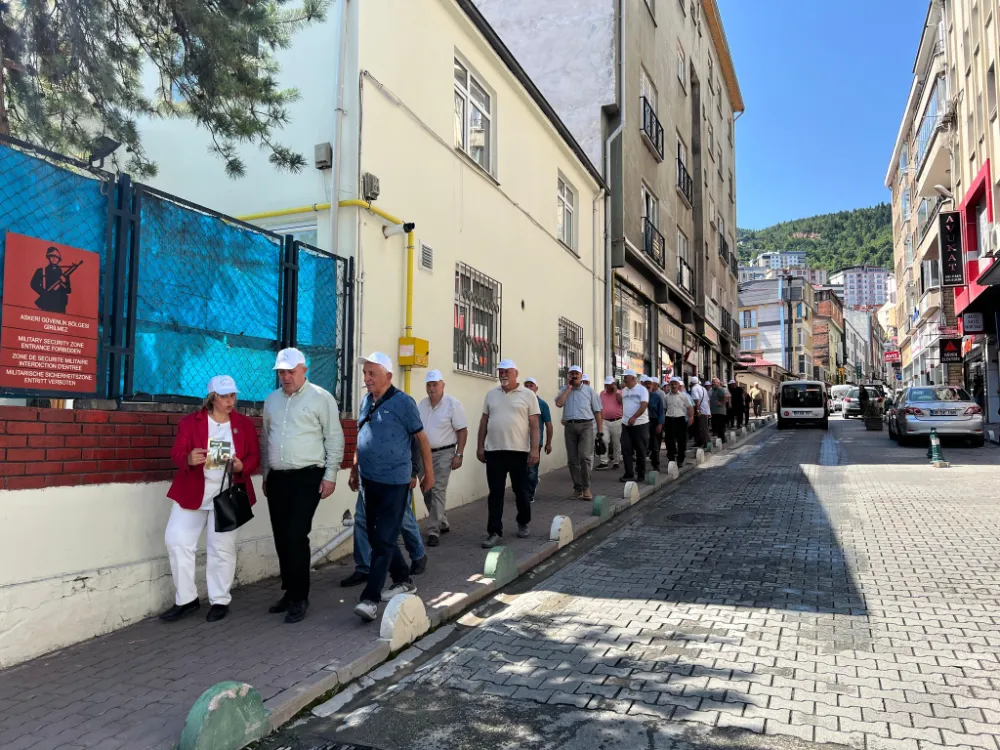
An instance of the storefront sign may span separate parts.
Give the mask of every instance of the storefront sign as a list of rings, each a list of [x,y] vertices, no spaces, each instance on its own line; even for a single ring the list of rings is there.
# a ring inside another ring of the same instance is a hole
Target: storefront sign
[[[984,315],[981,313],[970,313],[963,314],[962,318],[964,333],[969,334],[985,332],[985,326]]]
[[[718,335],[714,328],[711,327],[711,325],[706,324],[702,333],[703,338],[711,343],[717,347],[719,343]]]
[[[901,361],[901,356],[899,350],[884,351],[884,361],[888,363],[897,363]]]
[[[961,224],[961,212],[941,212],[939,216],[939,227],[941,247],[941,272],[942,286],[947,287],[963,286],[966,284],[965,277],[965,268],[962,247]]]
[[[0,314],[0,388],[90,394],[97,393],[98,315],[100,261],[99,254],[13,233],[6,233],[2,310]]]
[[[658,317],[658,331],[659,343],[675,351],[681,351],[683,348],[683,332],[680,326],[669,319],[666,315],[661,312]]]
[[[950,338],[946,339],[942,338],[939,342],[940,352],[940,364],[962,363],[962,343],[961,339],[954,339]]]
[[[958,326],[938,326],[938,334],[941,336],[952,337],[956,337],[960,336],[960,332]]]

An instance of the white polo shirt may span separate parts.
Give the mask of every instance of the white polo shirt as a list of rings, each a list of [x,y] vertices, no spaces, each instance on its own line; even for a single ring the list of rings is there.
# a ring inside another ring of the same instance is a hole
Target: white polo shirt
[[[623,419],[626,424],[640,409],[642,403],[648,403],[650,398],[649,391],[643,386],[638,384],[633,388],[625,388],[622,390],[623,412]],[[636,426],[649,423],[648,407],[635,421]]]
[[[520,384],[513,390],[507,393],[499,386],[488,391],[484,401],[483,414],[488,415],[488,422],[485,451],[511,451],[530,452],[530,415],[540,415],[541,411],[535,394]]]
[[[448,394],[444,394],[436,407],[432,405],[428,396],[419,403],[418,408],[424,429],[432,450],[457,443],[457,431],[468,428],[466,415],[460,401]]]

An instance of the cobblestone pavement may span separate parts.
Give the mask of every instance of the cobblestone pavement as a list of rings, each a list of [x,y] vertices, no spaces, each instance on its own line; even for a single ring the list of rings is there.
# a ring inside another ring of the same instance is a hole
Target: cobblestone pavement
[[[779,431],[724,455],[606,540],[470,632],[444,652],[351,714],[312,720],[270,746],[279,747],[328,740],[380,748],[603,748],[812,747],[829,744],[869,750],[926,750],[933,747],[1000,749],[1000,556],[1000,450],[944,446],[952,469],[928,467],[924,448],[899,448],[882,432],[865,432],[861,422],[834,420],[829,431]]]

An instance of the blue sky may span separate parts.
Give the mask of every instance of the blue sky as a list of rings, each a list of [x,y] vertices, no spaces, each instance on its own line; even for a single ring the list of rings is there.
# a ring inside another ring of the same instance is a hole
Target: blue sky
[[[884,179],[912,80],[912,67],[928,6],[926,0],[718,0],[747,111],[736,124],[738,226],[745,228],[762,228],[784,220],[872,205],[890,198]]]

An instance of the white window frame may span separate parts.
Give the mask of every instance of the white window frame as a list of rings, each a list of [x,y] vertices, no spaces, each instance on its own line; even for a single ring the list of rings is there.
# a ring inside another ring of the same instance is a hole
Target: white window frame
[[[568,181],[560,173],[557,179],[557,221],[556,234],[559,241],[572,250],[576,250],[577,233],[576,228],[576,191]]]
[[[677,249],[678,258],[682,259],[690,265],[692,265],[690,255],[690,241],[686,234],[682,231],[680,227],[677,227],[676,233]]]
[[[752,329],[758,327],[757,309],[750,309],[748,310],[742,310],[740,318],[741,320],[741,329]]]
[[[679,40],[677,43],[677,77],[681,84],[682,88],[686,93],[687,90],[687,59],[686,54]]]
[[[496,156],[495,152],[496,134],[494,125],[496,96],[494,90],[472,68],[464,58],[456,54],[454,58],[453,73],[453,88],[456,101],[462,99],[462,113],[461,133],[455,132],[456,142],[455,147],[463,152],[475,163],[491,175],[495,175]],[[474,155],[472,144],[472,130],[470,113],[473,108],[486,120],[488,130],[485,147],[486,157],[486,165]],[[474,96],[473,83],[485,97],[485,101],[477,101]],[[464,73],[464,82],[459,80],[457,76],[459,66]],[[453,111],[453,116],[459,114]]]
[[[740,346],[741,350],[749,351],[756,350],[758,337],[756,334],[748,334],[746,335],[741,335],[741,341]]]
[[[657,197],[644,181],[641,185],[642,219],[648,219],[653,226],[659,231],[659,202]],[[650,207],[653,209],[651,216],[649,211]]]
[[[653,110],[654,114],[658,111],[658,92],[655,85],[644,66],[640,65],[640,97],[646,98]]]

